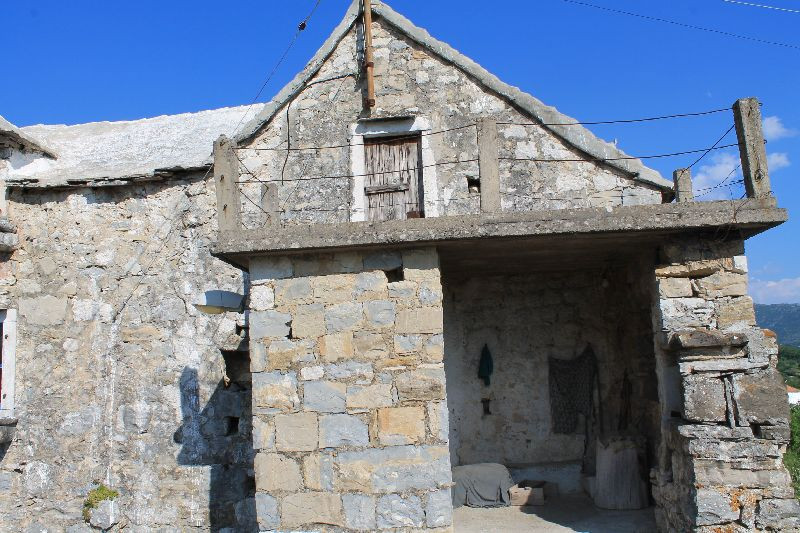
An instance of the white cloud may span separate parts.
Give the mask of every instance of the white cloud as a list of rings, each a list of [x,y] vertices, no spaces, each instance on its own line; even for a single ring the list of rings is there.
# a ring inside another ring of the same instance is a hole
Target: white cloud
[[[764,281],[756,279],[751,280],[749,291],[755,302],[763,304],[790,303],[800,303],[800,277],[796,278],[787,278],[775,281]]]
[[[770,116],[763,119],[763,130],[765,138],[769,141],[772,141],[788,137],[792,137],[798,134],[798,131],[784,126],[779,116]]]
[[[737,185],[730,187],[724,186],[709,190],[709,188],[716,186],[724,180],[730,175],[724,185],[728,185],[741,179],[741,172],[737,167],[740,161],[738,155],[726,152],[721,152],[710,155],[711,164],[705,165],[701,165],[697,173],[693,178],[693,188],[698,200],[705,201],[711,200],[730,199],[731,195],[730,191],[736,191]]]
[[[769,153],[767,157],[768,170],[775,171],[790,166],[790,161],[787,153],[782,153],[777,152],[773,153]]]

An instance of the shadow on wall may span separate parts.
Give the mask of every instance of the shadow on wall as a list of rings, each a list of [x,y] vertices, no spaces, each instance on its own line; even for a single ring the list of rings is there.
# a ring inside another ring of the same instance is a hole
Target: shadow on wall
[[[183,422],[174,435],[175,442],[182,445],[176,461],[181,465],[210,466],[209,499],[209,526],[211,531],[257,532],[255,501],[255,486],[253,466],[254,456],[251,434],[251,388],[252,383],[247,352],[223,352],[226,365],[226,378],[219,382],[205,406],[200,407],[200,390],[197,369],[185,367],[180,377],[181,403]]]

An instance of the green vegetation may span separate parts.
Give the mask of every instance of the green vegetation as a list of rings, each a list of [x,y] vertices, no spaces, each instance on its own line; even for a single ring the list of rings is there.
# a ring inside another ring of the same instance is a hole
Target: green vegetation
[[[781,345],[779,353],[778,369],[783,376],[787,384],[800,389],[800,348],[787,345]]]
[[[83,506],[83,517],[86,522],[89,522],[90,518],[91,510],[96,508],[101,501],[108,500],[113,500],[120,494],[116,491],[109,488],[102,484],[100,484],[89,492]]]
[[[791,438],[790,443],[784,456],[784,463],[792,477],[796,497],[800,500],[800,406],[793,406],[791,409],[791,419],[790,423],[791,431]]]

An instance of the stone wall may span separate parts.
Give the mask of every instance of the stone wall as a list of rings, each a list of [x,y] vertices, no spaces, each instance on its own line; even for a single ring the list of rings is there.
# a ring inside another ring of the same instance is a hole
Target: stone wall
[[[264,127],[262,131],[239,151],[243,180],[250,181],[242,190],[257,204],[268,198],[260,181],[269,180],[281,211],[280,219],[285,224],[349,221],[354,175],[351,150],[364,148],[350,146],[357,123],[364,118],[359,41],[355,28],[350,30],[307,86]],[[487,116],[506,123],[531,123],[532,119],[449,63],[428,52],[378,18],[373,22],[376,105],[370,117],[416,117],[416,124],[433,135],[424,137],[436,163],[447,163],[423,168],[427,217],[480,212],[480,194],[469,189],[468,180],[479,176],[476,122]],[[576,207],[599,207],[661,203],[661,193],[652,186],[633,180],[629,175],[605,165],[579,161],[587,157],[541,126],[504,125],[498,125],[502,207],[506,210],[531,210]],[[253,202],[241,198],[245,226],[256,227],[264,223],[266,216]],[[518,160],[526,158],[569,159],[573,162],[548,163]],[[306,147],[333,147],[319,150],[295,150]]]
[[[291,529],[328,525],[355,531],[397,528],[428,529],[449,528],[451,523],[450,468],[443,362],[442,297],[436,250],[425,249],[372,254],[358,253],[251,259],[252,290],[249,313],[253,380],[253,419],[258,518],[261,529]]]
[[[198,173],[168,184],[158,183],[100,189],[10,191],[8,205],[9,217],[19,225],[20,248],[2,265],[1,306],[19,309],[16,364],[16,439],[0,453],[0,531],[86,531],[82,510],[89,491],[100,482],[120,493],[110,510],[114,517],[92,517],[98,526],[110,524],[141,532],[175,529],[186,531],[255,526],[252,493],[252,456],[248,375],[228,369],[232,384],[223,383],[224,361],[220,348],[236,348],[244,315],[226,314],[213,317],[199,313],[192,304],[207,289],[243,290],[243,274],[208,254],[216,226],[214,185]]]
[[[653,472],[654,496],[658,505],[656,513],[660,528],[666,531],[743,531],[747,530],[796,531],[800,528],[800,505],[794,497],[789,476],[781,461],[789,436],[787,399],[783,380],[776,369],[778,348],[774,333],[756,327],[752,299],[747,295],[747,266],[742,243],[698,239],[665,244],[661,252],[662,264],[655,269],[658,291],[654,328],[660,332],[656,344],[659,361],[665,439],[661,451],[660,470]]]
[[[603,433],[609,435],[619,432],[638,434],[654,451],[658,443],[658,401],[649,313],[649,285],[643,283],[651,269],[641,259],[610,265],[600,265],[580,271],[540,272],[507,276],[482,276],[479,272],[468,278],[445,276],[445,367],[447,375],[451,457],[454,464],[494,462],[510,465],[573,462],[575,467],[568,469],[574,479],[562,479],[562,490],[580,490],[579,472],[587,454],[592,454],[593,443],[586,449],[586,434],[582,422],[573,434],[555,433],[552,428],[548,365],[548,358],[571,359],[579,356],[589,344],[597,356],[600,378]],[[493,355],[494,370],[488,387],[478,376],[479,359],[485,344]],[[626,377],[632,387],[630,397],[624,400],[620,394]],[[620,424],[622,403],[630,410],[623,429]],[[489,398],[491,415],[485,415],[481,401]]]

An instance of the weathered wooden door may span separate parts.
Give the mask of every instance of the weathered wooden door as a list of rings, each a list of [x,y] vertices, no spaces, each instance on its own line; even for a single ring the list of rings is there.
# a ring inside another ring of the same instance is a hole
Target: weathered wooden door
[[[365,139],[365,165],[366,169],[365,188],[368,210],[368,220],[375,221],[410,218],[423,216],[422,209],[422,201],[421,178],[422,174],[419,137],[403,137]]]

